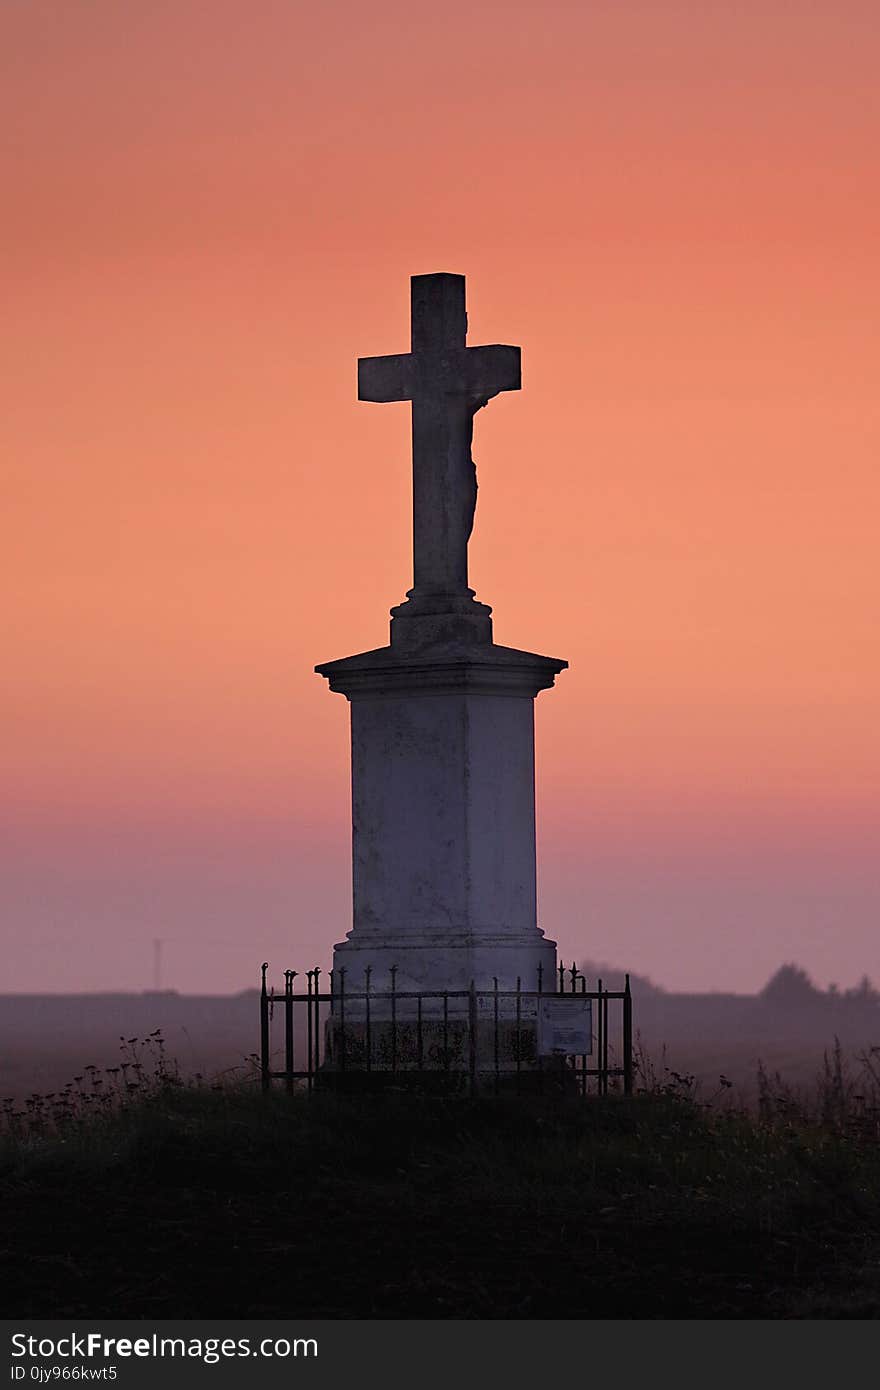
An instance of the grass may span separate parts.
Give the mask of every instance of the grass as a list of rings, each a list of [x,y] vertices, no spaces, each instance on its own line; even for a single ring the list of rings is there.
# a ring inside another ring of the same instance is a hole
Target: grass
[[[880,1316],[880,1112],[869,1072],[850,1079],[837,1050],[812,1098],[791,1093],[778,1078],[764,1076],[758,1115],[699,1102],[691,1078],[666,1071],[659,1080],[642,1058],[640,1095],[582,1102],[570,1097],[444,1098],[390,1092],[371,1096],[264,1097],[249,1079],[182,1084],[155,1034],[152,1041],[125,1040],[129,1065],[109,1078],[86,1071],[67,1097],[35,1098],[23,1115],[10,1111],[0,1148],[1,1258],[6,1316],[135,1317],[727,1318],[870,1317]]]

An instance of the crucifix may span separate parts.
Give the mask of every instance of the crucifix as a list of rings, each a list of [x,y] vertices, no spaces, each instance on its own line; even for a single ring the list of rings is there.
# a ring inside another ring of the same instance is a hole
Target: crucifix
[[[350,702],[353,920],[345,940],[334,946],[334,978],[345,969],[348,981],[373,980],[373,1004],[355,986],[344,1011],[335,1002],[325,1025],[330,1069],[369,1047],[361,1041],[346,1055],[345,1027],[388,1029],[414,1027],[395,1012],[397,994],[449,994],[452,1015],[465,1027],[464,1062],[478,1078],[491,1077],[503,1046],[471,1011],[474,989],[506,989],[556,978],[556,946],[538,929],[536,916],[534,698],[549,687],[567,662],[494,643],[489,605],[476,602],[468,583],[467,553],[477,493],[471,449],[475,413],[500,391],[520,389],[520,348],[500,345],[468,347],[464,276],[436,274],[412,277],[411,352],[359,360],[358,393],[360,400],[412,402],[414,583],[405,601],[392,608],[388,644],[317,666],[316,670]],[[429,1007],[424,1016],[426,1049],[447,1047],[446,1028]],[[534,1039],[522,1069],[538,1065],[536,1021],[521,1020]]]
[[[467,551],[476,502],[476,472],[471,453],[474,414],[500,391],[521,389],[520,347],[501,345],[466,347],[465,276],[440,273],[411,277],[411,351],[406,354],[361,358],[358,363],[358,399],[373,402],[411,401],[413,473],[413,586],[409,598],[472,597],[468,584]]]

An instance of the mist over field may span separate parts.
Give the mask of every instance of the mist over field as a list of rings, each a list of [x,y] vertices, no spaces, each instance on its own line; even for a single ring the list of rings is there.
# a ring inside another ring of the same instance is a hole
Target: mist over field
[[[636,1051],[643,1081],[662,1081],[673,1073],[694,1078],[697,1094],[710,1099],[721,1087],[732,1101],[751,1104],[756,1097],[758,1072],[779,1073],[787,1084],[808,1089],[815,1084],[837,1040],[854,1073],[861,1057],[880,1045],[880,996],[867,978],[852,988],[819,990],[797,965],[785,965],[757,995],[723,993],[683,994],[663,990],[644,977],[632,976]],[[91,1066],[101,1071],[117,1065],[122,1045],[161,1030],[166,1054],[184,1077],[255,1077],[254,1057],[259,1048],[259,993],[253,989],[234,995],[186,995],[171,991],[61,995],[0,995],[0,1096],[19,1100],[32,1093],[56,1090]],[[592,987],[598,977],[606,988],[621,988],[624,972],[603,963],[583,961],[580,966]],[[276,1010],[273,1046],[282,1046],[280,1010]],[[304,1049],[303,1012],[297,1012],[297,1046]],[[619,1043],[618,1020],[612,1011],[611,1053]]]

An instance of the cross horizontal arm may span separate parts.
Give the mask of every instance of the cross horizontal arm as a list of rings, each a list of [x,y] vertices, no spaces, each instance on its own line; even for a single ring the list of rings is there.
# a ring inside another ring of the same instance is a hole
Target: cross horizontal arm
[[[521,349],[517,346],[496,344],[466,349],[463,354],[464,380],[465,393],[472,398],[490,397],[500,392],[521,389]]]
[[[386,403],[413,399],[412,354],[399,354],[362,358],[358,360],[358,400]]]
[[[503,391],[521,389],[521,356],[519,347],[497,344],[457,350],[440,354],[405,354],[363,358],[358,360],[358,399],[363,401],[386,402],[411,400],[415,397],[437,393],[464,396],[475,401],[489,398]]]

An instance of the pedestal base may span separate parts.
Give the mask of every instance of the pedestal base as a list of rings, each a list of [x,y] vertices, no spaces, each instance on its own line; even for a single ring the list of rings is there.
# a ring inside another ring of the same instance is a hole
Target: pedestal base
[[[346,995],[352,996],[348,1015],[354,1019],[364,1002],[356,999],[369,987],[374,1018],[389,1017],[390,1000],[385,997],[393,990],[400,996],[417,993],[447,993],[449,1016],[467,1015],[468,1005],[466,996],[472,985],[481,996],[493,991],[497,979],[499,991],[553,991],[556,979],[556,943],[545,938],[537,928],[518,937],[500,933],[475,940],[437,933],[428,941],[409,940],[398,943],[366,939],[362,933],[335,946],[333,962],[335,989],[339,992],[341,981]],[[397,999],[398,1016],[404,1017],[404,998]],[[422,1003],[427,1017],[429,1000]]]
[[[556,986],[556,946],[535,929],[521,940],[435,941],[419,946],[407,941],[398,948],[340,943],[334,951],[334,1006],[325,1028],[325,1067],[333,1071],[358,1071],[447,1073],[450,1087],[476,1084],[476,1077],[515,1076],[538,1067],[536,991],[552,992]]]
[[[461,595],[427,595],[411,590],[403,603],[391,609],[390,637],[392,649],[401,656],[412,655],[421,651],[446,647],[457,644],[492,646],[493,631],[490,606],[475,601],[472,589]]]
[[[338,1015],[326,1022],[323,1070],[339,1073],[390,1072],[402,1075],[444,1073],[451,1089],[475,1082],[511,1077],[558,1066],[558,1059],[539,1059],[537,1047],[537,1027],[535,1018],[499,1019],[496,1029],[493,1019],[478,1019],[472,1035],[467,1018],[429,1019],[375,1020],[342,1023]]]

